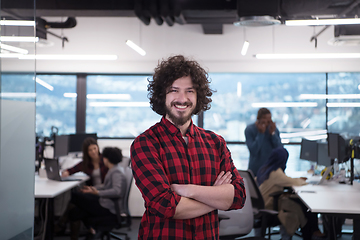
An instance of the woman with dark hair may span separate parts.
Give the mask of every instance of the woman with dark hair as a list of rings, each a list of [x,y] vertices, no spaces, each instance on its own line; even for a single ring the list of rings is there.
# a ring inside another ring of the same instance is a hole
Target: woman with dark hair
[[[91,186],[101,186],[104,182],[105,177],[108,171],[108,167],[104,164],[103,157],[100,153],[98,144],[96,139],[90,137],[83,140],[82,152],[83,156],[82,161],[71,168],[62,171],[61,176],[65,177],[81,171],[88,175],[90,178],[86,183],[86,185]],[[71,191],[71,199],[64,213],[55,226],[55,232],[65,231],[68,218],[69,212],[74,206],[72,202],[82,198],[83,193],[79,191]],[[75,240],[79,238],[78,237],[80,232],[81,222],[79,221],[70,221],[71,240]]]
[[[104,163],[109,169],[109,170],[105,178],[104,185],[95,187],[93,186],[86,186],[80,190],[82,194],[78,197],[71,200],[75,207],[70,210],[69,215],[70,220],[75,221],[81,220],[90,231],[90,236],[93,237],[96,233],[96,226],[87,220],[90,218],[106,216],[112,216],[116,217],[115,203],[112,198],[119,198],[119,200],[116,204],[119,204],[120,213],[124,213],[122,208],[126,189],[126,180],[124,175],[117,166],[118,163],[122,161],[122,154],[120,149],[115,147],[112,148],[108,147],[103,150]]]
[[[320,238],[325,236],[320,231],[318,227],[318,221],[317,214],[312,213],[307,211],[307,207],[294,195],[285,192],[279,199],[278,208],[279,212],[278,217],[281,223],[280,230],[283,240],[291,239],[292,236],[299,227],[301,227],[302,236],[304,240],[308,240]],[[273,198],[269,195],[275,192],[283,191],[284,187],[298,186],[306,184],[306,178],[293,178],[289,177],[284,173],[289,154],[285,148],[280,147],[273,150],[268,160],[259,170],[257,174],[257,179],[260,191],[264,199],[265,204],[265,208],[273,210]]]
[[[88,175],[90,179],[87,183],[87,185],[94,186],[102,184],[104,181],[105,176],[109,169],[104,164],[102,155],[100,154],[99,147],[96,140],[90,137],[84,140],[82,150],[83,155],[82,162],[78,163],[74,167],[67,169],[62,172],[62,176],[65,177],[81,171]]]

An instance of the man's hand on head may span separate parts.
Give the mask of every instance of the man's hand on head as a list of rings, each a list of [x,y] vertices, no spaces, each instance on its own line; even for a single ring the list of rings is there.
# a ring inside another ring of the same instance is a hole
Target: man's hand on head
[[[276,129],[276,126],[275,122],[271,121],[269,125],[269,132],[270,134],[274,134]]]
[[[261,121],[262,120],[257,120],[255,123],[257,128],[260,133],[265,133],[266,129],[266,125],[265,122]]]

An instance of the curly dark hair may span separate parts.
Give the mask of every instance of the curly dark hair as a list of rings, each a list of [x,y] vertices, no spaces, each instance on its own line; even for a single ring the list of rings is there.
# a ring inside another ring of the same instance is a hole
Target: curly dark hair
[[[201,110],[205,111],[211,108],[211,97],[214,91],[209,87],[210,82],[208,79],[208,74],[196,61],[188,59],[181,55],[170,56],[167,60],[163,59],[154,70],[154,74],[152,79],[148,79],[148,95],[150,102],[151,108],[157,113],[164,116],[166,113],[165,102],[167,90],[173,83],[176,80],[180,78],[190,76],[195,89],[197,93],[197,102],[193,114],[198,114]]]
[[[123,158],[122,152],[119,148],[115,147],[107,147],[103,149],[102,153],[103,157],[108,159],[112,164],[116,164],[120,162],[122,162],[122,158]]]

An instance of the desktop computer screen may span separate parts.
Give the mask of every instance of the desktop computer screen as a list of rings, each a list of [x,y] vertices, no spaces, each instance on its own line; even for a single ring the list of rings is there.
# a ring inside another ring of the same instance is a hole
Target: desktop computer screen
[[[331,159],[333,159],[337,158],[339,163],[345,162],[345,161],[349,160],[349,154],[347,153],[348,141],[338,133],[328,133],[328,154]]]
[[[69,137],[69,147],[68,152],[82,152],[82,147],[83,143],[86,138],[91,137],[97,140],[97,134],[95,133],[89,133],[91,134],[86,133],[82,133],[80,134],[72,134],[68,135]]]
[[[69,136],[67,135],[55,135],[54,140],[54,158],[58,158],[59,157],[68,155],[69,143]]]
[[[315,162],[317,162],[318,154],[317,142],[305,139],[302,139],[301,143],[300,158],[301,159],[310,161]]]
[[[320,165],[325,166],[327,167],[332,165],[331,160],[331,159],[328,155],[328,143],[326,142],[318,142],[317,145],[318,148],[317,153],[318,151],[317,164]]]

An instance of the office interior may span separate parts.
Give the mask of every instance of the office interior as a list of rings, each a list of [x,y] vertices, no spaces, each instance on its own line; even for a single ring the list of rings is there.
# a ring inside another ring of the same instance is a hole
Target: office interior
[[[332,25],[325,29],[321,26],[287,26],[283,23],[279,24],[275,15],[268,26],[235,25],[240,19],[239,13],[247,15],[237,9],[237,5],[247,1],[219,1],[191,3],[183,3],[179,18],[171,27],[165,22],[160,26],[153,17],[148,26],[137,16],[133,7],[135,1],[126,1],[118,6],[105,3],[103,7],[87,5],[83,6],[41,1],[1,1],[1,19],[34,20],[38,17],[49,23],[65,23],[70,16],[76,18],[76,25],[72,27],[47,29],[46,39],[40,37],[39,42],[5,42],[2,37],[1,70],[1,123],[0,188],[1,192],[0,207],[2,214],[0,225],[4,239],[32,239],[34,208],[34,170],[35,140],[36,129],[43,128],[43,136],[49,136],[51,126],[56,126],[61,134],[72,134],[78,132],[96,132],[97,128],[87,124],[92,121],[87,115],[89,110],[95,117],[97,111],[107,114],[124,111],[122,107],[113,107],[108,111],[88,108],[86,93],[94,85],[94,89],[108,87],[103,92],[113,94],[111,81],[105,78],[118,78],[122,81],[138,77],[141,99],[146,99],[146,78],[150,76],[159,60],[175,54],[183,54],[200,62],[210,74],[219,91],[213,94],[213,108],[221,110],[194,117],[194,122],[224,135],[240,167],[246,167],[247,153],[242,130],[246,124],[255,120],[256,110],[265,102],[312,102],[306,106],[269,106],[281,131],[292,162],[289,167],[294,171],[309,168],[312,163],[300,160],[300,142],[302,135],[286,124],[293,117],[303,117],[297,127],[307,132],[309,139],[315,139],[317,135],[326,135],[326,130],[338,130],[330,121],[338,121],[349,135],[358,136],[358,96],[360,89],[360,58],[355,54],[360,54],[359,25],[354,25],[355,30],[348,30],[349,36],[335,36],[338,29]],[[159,120],[161,116],[151,115],[145,115],[152,120],[142,119],[146,124],[131,134],[117,131],[123,126],[122,122],[112,118],[112,129],[98,135],[100,148],[107,146],[119,146],[128,158],[130,145],[137,134]],[[348,17],[357,13],[358,7],[352,8],[348,1],[339,1],[333,7],[324,2],[321,10],[304,0],[303,5],[311,5],[290,16],[296,18],[304,12],[306,16],[321,15],[333,18],[347,9]],[[77,97],[52,98],[51,92],[38,82],[36,78],[48,80],[53,84],[63,84],[67,79]],[[71,125],[65,132],[62,122],[53,119],[47,123],[43,116],[56,115],[53,109],[47,107],[69,101]],[[316,58],[258,59],[256,54],[351,54],[340,58],[320,57]],[[36,27],[5,26],[1,25],[1,36],[36,36]],[[326,94],[351,94],[351,99],[320,99],[299,98],[290,94],[282,95],[288,88],[297,89],[297,94],[310,94],[314,97]],[[141,196],[134,184],[130,197],[132,216],[142,216],[143,206]],[[126,40],[131,40],[146,51],[146,55],[142,56],[126,45]],[[255,83],[258,90],[246,96],[246,83]],[[42,96],[36,94],[46,91],[43,100],[47,108],[41,108],[37,102]],[[232,109],[242,109],[240,113],[227,116],[225,124],[221,117],[236,110]],[[246,55],[240,54],[245,41],[250,42]],[[147,105],[132,107],[138,111],[151,111]],[[306,122],[314,115],[313,121],[322,123],[313,127]],[[263,15],[273,14],[254,10],[244,8],[250,12]],[[119,115],[123,118],[133,118],[131,111]],[[97,117],[95,124],[101,125],[109,122]],[[317,85],[320,90],[313,91],[305,88]],[[351,103],[329,107],[328,103]],[[15,46],[17,50],[6,50],[6,45]],[[132,87],[136,89],[136,84],[124,89],[124,94]],[[61,55],[64,60],[56,60],[54,55]],[[225,130],[215,125],[221,123],[226,126]],[[103,87],[98,81],[109,83]],[[269,87],[269,77],[274,84]],[[235,128],[236,135],[229,134]],[[18,50],[27,50],[19,55]],[[238,123],[236,118],[245,118]],[[310,39],[318,34],[315,41]],[[99,60],[107,57],[111,60]],[[229,89],[235,89],[231,95]],[[234,102],[240,105],[230,106]]]

